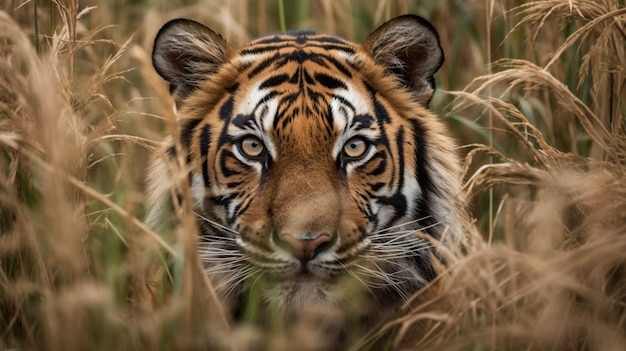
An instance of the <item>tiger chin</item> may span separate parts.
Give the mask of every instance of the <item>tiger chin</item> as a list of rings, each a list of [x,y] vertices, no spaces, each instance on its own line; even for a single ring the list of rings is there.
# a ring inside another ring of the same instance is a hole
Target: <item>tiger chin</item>
[[[168,211],[181,195],[171,165],[176,158],[185,160],[188,183],[199,230],[198,254],[204,270],[221,298],[237,312],[247,303],[260,303],[266,311],[294,312],[319,308],[340,311],[343,315],[358,314],[370,319],[388,315],[435,279],[444,265],[441,250],[455,250],[464,240],[463,227],[468,220],[465,202],[461,194],[461,173],[454,142],[447,136],[444,126],[427,108],[435,90],[434,74],[445,60],[437,32],[429,22],[417,16],[407,15],[386,21],[361,44],[310,31],[293,31],[268,35],[239,48],[232,48],[221,36],[200,23],[181,18],[165,23],[156,37],[152,56],[156,72],[169,83],[180,128],[155,155],[149,178],[150,223],[169,217]],[[262,297],[256,302],[248,298],[253,295]]]

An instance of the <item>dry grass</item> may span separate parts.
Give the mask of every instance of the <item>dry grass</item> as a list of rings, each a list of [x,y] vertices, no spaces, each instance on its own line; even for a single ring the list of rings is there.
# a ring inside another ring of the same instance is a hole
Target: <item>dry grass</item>
[[[415,5],[407,1],[316,1],[287,2],[287,27],[311,27],[361,40],[382,19],[411,11],[432,19],[441,34],[448,61],[438,78],[442,90],[433,101],[435,110],[448,120],[453,133],[466,145],[466,186],[485,242],[469,249],[467,256],[453,260],[441,295],[424,305],[407,304],[398,317],[354,339],[351,350],[367,349],[375,340],[388,340],[388,349],[540,349],[621,350],[626,343],[626,76],[626,11],[622,0],[473,1]],[[148,54],[156,30],[168,18],[186,16],[211,24],[236,46],[259,34],[278,30],[276,1],[156,2],[150,5],[122,0],[100,3],[96,9],[70,1],[59,0],[39,5],[36,17],[33,2],[3,1],[0,14],[0,172],[0,349],[72,350],[241,349],[290,349],[296,339],[299,349],[316,349],[316,339],[296,327],[291,334],[263,334],[248,325],[228,325],[194,255],[193,222],[185,220],[181,209],[181,226],[158,235],[144,225],[143,179],[147,157],[166,130],[176,128],[166,87],[151,69]]]

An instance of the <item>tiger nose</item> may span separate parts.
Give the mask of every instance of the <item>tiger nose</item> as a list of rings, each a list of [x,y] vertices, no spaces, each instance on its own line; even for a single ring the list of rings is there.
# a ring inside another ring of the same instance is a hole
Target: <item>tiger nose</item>
[[[329,247],[332,238],[331,234],[323,233],[314,237],[306,236],[303,238],[297,238],[289,234],[280,234],[278,237],[278,244],[292,254],[296,258],[302,262],[306,262],[314,258],[319,253]]]

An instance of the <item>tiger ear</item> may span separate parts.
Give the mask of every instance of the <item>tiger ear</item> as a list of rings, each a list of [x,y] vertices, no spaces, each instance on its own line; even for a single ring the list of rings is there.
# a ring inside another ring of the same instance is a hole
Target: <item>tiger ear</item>
[[[426,20],[416,15],[404,15],[387,21],[370,34],[363,45],[377,63],[386,68],[387,72],[393,75],[406,87],[413,93],[418,101],[427,106],[431,99],[435,89],[434,75],[444,62],[444,55],[440,43],[438,34],[433,26]]]
[[[205,80],[212,74],[216,73],[219,69],[228,59],[233,49],[221,36],[202,24],[188,19],[175,19],[165,24],[158,33],[155,40],[152,55],[153,64],[158,74],[170,83],[170,91],[176,100],[183,99],[196,89],[199,83]]]

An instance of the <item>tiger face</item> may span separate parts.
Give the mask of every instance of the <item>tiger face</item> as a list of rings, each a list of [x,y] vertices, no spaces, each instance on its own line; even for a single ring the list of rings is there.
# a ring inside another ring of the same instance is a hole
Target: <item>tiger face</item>
[[[181,151],[187,161],[188,177],[201,236],[198,251],[205,270],[221,297],[235,302],[260,279],[264,280],[262,294],[267,305],[288,310],[316,304],[341,306],[352,297],[349,286],[362,286],[369,305],[398,305],[435,276],[436,243],[449,246],[462,236],[465,211],[460,192],[460,173],[453,143],[445,134],[441,123],[426,109],[435,88],[433,75],[444,61],[436,30],[424,19],[411,15],[395,18],[382,25],[361,45],[333,36],[300,31],[265,36],[235,50],[216,33],[195,21],[179,19],[165,24],[156,37],[152,60],[158,73],[169,82],[179,118],[178,151],[172,138],[165,146],[170,157]],[[169,199],[167,159],[156,158],[151,177],[151,199],[155,213],[165,207],[159,204]]]

